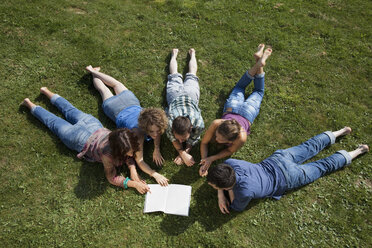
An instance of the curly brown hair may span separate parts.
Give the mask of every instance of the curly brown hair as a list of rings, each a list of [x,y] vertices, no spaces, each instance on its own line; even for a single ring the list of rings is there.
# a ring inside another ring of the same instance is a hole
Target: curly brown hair
[[[235,120],[225,120],[218,126],[216,131],[229,141],[233,141],[236,140],[240,133],[241,127],[241,125]]]
[[[130,130],[126,128],[121,128],[113,131],[109,134],[109,143],[111,150],[113,158],[118,160],[122,160],[131,149],[132,149],[135,154],[139,149],[139,144],[137,140],[137,138],[133,131]]]
[[[162,134],[164,133],[168,125],[168,120],[165,113],[163,109],[157,108],[146,108],[141,111],[141,112],[138,119],[138,124],[141,129],[146,132],[147,132],[149,127],[152,125],[156,125],[160,130]]]

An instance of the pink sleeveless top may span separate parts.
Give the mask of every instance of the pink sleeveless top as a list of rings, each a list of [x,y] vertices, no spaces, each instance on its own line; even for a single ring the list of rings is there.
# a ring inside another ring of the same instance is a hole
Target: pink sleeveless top
[[[250,123],[247,119],[240,115],[233,113],[227,113],[222,116],[222,119],[229,120],[235,120],[241,125],[248,135],[250,134]]]

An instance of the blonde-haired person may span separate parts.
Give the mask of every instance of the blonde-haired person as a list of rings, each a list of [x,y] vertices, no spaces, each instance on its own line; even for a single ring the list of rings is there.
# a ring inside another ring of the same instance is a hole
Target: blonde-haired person
[[[118,128],[127,128],[134,131],[140,145],[140,149],[135,154],[134,158],[140,169],[155,179],[160,185],[164,186],[168,185],[168,179],[162,175],[151,169],[149,165],[143,160],[143,145],[144,141],[154,140],[154,144],[153,161],[160,167],[164,161],[160,151],[160,145],[161,135],[163,134],[167,127],[168,120],[163,110],[159,108],[142,108],[139,101],[132,91],[128,90],[121,82],[110,76],[101,72],[99,67],[94,68],[90,65],[85,69],[92,74],[94,87],[99,91],[103,101],[102,107],[104,112],[109,118],[115,122]],[[114,96],[107,86],[114,88],[115,95]],[[140,181],[140,178],[134,179]]]
[[[271,55],[272,49],[268,48],[264,51],[264,44],[260,44],[258,47],[258,51],[254,54],[256,60],[256,64],[244,74],[235,86],[225,103],[222,118],[213,121],[203,136],[200,147],[201,153],[201,166],[199,172],[200,176],[205,176],[208,174],[208,170],[212,162],[226,157],[230,156],[242,147],[246,141],[247,137],[250,133],[250,128],[255,118],[257,117],[264,94],[264,74],[263,67],[265,66],[267,58]],[[213,140],[220,144],[224,144],[227,147],[215,155],[208,155],[208,144]],[[245,90],[252,80],[254,81],[254,89],[251,95],[245,100]]]

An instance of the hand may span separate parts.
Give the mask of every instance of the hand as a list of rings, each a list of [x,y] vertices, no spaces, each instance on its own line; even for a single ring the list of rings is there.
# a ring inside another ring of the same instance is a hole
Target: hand
[[[152,178],[153,176],[159,185],[160,184],[162,186],[168,186],[168,179],[162,175],[156,172],[152,174]]]
[[[194,165],[195,162],[192,156],[189,154],[185,152],[183,152],[182,155],[182,159],[185,164],[190,167],[190,166]]]
[[[135,184],[136,182],[135,186],[136,190],[141,194],[143,194],[147,192],[150,192],[150,187],[143,181],[137,182],[136,180]]]
[[[206,158],[201,160],[200,163],[202,165],[199,170],[199,175],[203,177],[207,176],[208,172],[208,170],[210,166],[213,161],[208,157]]]
[[[177,156],[174,160],[174,162],[178,165],[182,165],[184,163],[181,157],[179,156]]]
[[[229,213],[228,206],[229,208],[229,203],[225,196],[224,195],[223,191],[221,190],[222,191],[218,191],[218,203],[220,210],[223,214]]]
[[[159,149],[154,149],[153,156],[153,160],[157,166],[161,166],[164,162],[164,159],[161,154]]]

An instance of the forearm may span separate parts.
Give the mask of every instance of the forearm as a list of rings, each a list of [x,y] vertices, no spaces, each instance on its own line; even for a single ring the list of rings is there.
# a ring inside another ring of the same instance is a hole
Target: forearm
[[[130,166],[129,169],[130,173],[130,177],[131,179],[137,181],[135,180],[139,180],[139,177],[135,166]]]
[[[209,157],[210,160],[212,161],[216,161],[216,160],[224,158],[232,155],[233,154],[230,150],[226,149],[223,150],[216,154]],[[203,156],[202,159],[204,158]]]
[[[185,151],[183,148],[181,143],[180,143],[176,140],[172,142],[173,145],[176,150],[179,154],[180,156],[181,154],[181,153]]]
[[[185,152],[189,154],[190,154],[192,147],[192,145],[188,144],[186,144],[186,147]]]
[[[136,161],[141,170],[150,176],[151,176],[157,171],[152,170],[148,164],[142,159],[140,160]]]
[[[154,150],[159,150],[160,152],[160,145],[161,137],[159,134],[154,141]]]
[[[205,143],[201,143],[200,148],[201,155],[201,159],[205,159],[208,155],[208,143],[204,144]]]

